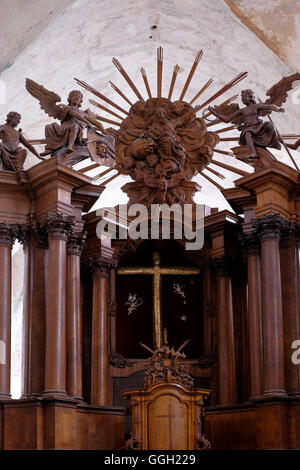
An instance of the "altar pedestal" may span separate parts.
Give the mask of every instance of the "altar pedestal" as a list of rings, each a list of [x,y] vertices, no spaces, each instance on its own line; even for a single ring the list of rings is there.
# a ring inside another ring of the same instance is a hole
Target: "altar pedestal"
[[[132,439],[139,443],[142,450],[193,450],[201,447],[202,437],[203,431],[201,421],[203,401],[210,393],[208,390],[200,389],[189,389],[177,383],[160,382],[147,389],[138,389],[124,392],[124,395],[128,397],[131,401],[132,425]]]

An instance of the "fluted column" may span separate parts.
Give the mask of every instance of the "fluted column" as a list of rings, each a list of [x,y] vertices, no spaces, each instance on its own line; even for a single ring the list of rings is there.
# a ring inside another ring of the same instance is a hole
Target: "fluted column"
[[[92,350],[91,373],[91,404],[104,406],[109,404],[109,352],[108,329],[108,310],[109,276],[110,266],[108,262],[102,259],[93,259],[90,264],[93,271],[93,297],[92,320]]]
[[[261,273],[262,295],[262,314],[263,336],[263,371],[264,375],[263,388],[263,396],[271,397],[282,396],[286,396],[285,388],[284,367],[284,350],[283,325],[281,279],[280,263],[279,242],[281,233],[285,226],[286,222],[279,214],[265,216],[253,222],[259,232],[261,240]]]
[[[11,262],[11,256],[12,245],[15,237],[13,226],[2,221],[0,224],[0,400],[10,398],[10,389],[11,345]]]
[[[46,296],[46,343],[45,366],[45,388],[44,395],[53,396],[66,396],[66,250],[67,236],[74,222],[72,217],[68,217],[60,213],[54,214],[48,214],[41,223],[41,226],[47,230],[48,234],[48,270]]]
[[[217,294],[216,322],[217,338],[218,360],[218,383],[219,387],[218,400],[220,405],[229,405],[236,402],[236,387],[235,364],[235,350],[232,293],[231,263],[228,258],[222,257],[213,261],[213,268],[216,274]]]
[[[261,291],[261,273],[260,250],[260,241],[255,232],[243,236],[243,245],[245,253],[247,257],[248,289],[248,315],[247,319],[248,327],[248,338],[250,366],[249,372],[250,380],[250,399],[255,399],[261,395],[263,386],[262,381],[263,352],[262,345],[262,314]]]
[[[82,317],[80,293],[80,256],[84,243],[86,234],[84,232],[80,234],[73,234],[69,236],[67,246],[67,391],[68,395],[80,400],[82,397]]]

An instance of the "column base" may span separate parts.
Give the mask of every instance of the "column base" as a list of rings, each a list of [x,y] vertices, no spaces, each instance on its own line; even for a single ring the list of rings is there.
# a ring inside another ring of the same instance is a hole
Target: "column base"
[[[79,402],[79,403],[83,403],[84,401],[82,395],[81,397],[77,396],[71,397],[70,395],[71,398]]]
[[[288,395],[285,390],[279,389],[272,390],[271,388],[271,390],[267,390],[262,393],[261,397],[262,399],[267,398],[288,398]]]
[[[12,394],[8,394],[0,393],[0,401],[12,400],[11,395]]]
[[[36,393],[22,394],[20,398],[21,399],[36,399],[41,397],[42,396],[42,392],[40,393]]]
[[[43,398],[58,398],[69,399],[67,398],[74,399],[67,395],[67,392],[63,390],[56,390],[48,389],[44,391],[41,396]]]
[[[261,400],[262,396],[260,395],[257,395],[249,397],[249,402],[253,403],[258,401]]]

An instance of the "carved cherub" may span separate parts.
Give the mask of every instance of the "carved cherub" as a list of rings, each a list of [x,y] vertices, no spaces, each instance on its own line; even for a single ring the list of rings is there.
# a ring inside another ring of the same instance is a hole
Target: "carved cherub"
[[[41,155],[49,155],[64,147],[68,153],[73,153],[75,145],[84,146],[87,144],[83,141],[83,131],[85,127],[92,129],[97,128],[103,133],[107,133],[99,121],[96,120],[93,113],[89,110],[84,111],[80,110],[83,96],[79,90],[74,90],[69,93],[67,105],[63,104],[56,104],[62,100],[59,95],[46,89],[32,80],[27,78],[26,81],[26,88],[31,95],[38,99],[41,107],[49,116],[59,120],[61,125],[55,122],[46,126],[45,131],[46,143],[45,150]]]
[[[243,108],[239,108],[239,105],[234,103],[230,105],[227,105],[227,108],[221,107],[209,107],[209,110],[219,119],[224,122],[231,122],[234,124],[238,125],[238,128],[241,132],[239,141],[240,145],[246,145],[250,148],[251,154],[249,159],[254,159],[259,158],[255,146],[264,147],[269,147],[279,149],[281,148],[281,141],[275,128],[272,123],[263,121],[260,116],[269,114],[273,111],[278,112],[285,112],[284,108],[280,108],[274,104],[262,103],[257,103],[253,91],[249,89],[242,91],[241,96],[242,101],[246,106]]]
[[[297,73],[288,77],[285,77],[267,91],[268,99],[263,103],[257,103],[253,90],[247,89],[241,92],[242,103],[246,104],[244,108],[239,108],[239,104],[235,103],[228,105],[209,107],[210,112],[223,122],[235,124],[241,132],[240,137],[239,144],[248,146],[251,153],[249,159],[258,159],[256,147],[269,147],[279,149],[281,148],[282,139],[272,122],[266,122],[261,119],[261,116],[265,116],[274,112],[285,112],[281,106],[286,100],[288,91],[293,87],[294,82],[300,80],[300,74]]]
[[[20,143],[38,158],[43,160],[33,146],[26,139],[22,133],[22,129],[17,130],[15,129],[20,122],[21,118],[20,114],[14,111],[12,111],[7,114],[6,124],[0,125],[0,138],[2,142],[0,144],[0,154],[4,167],[19,173],[23,170],[23,166],[27,155],[27,150],[19,146]]]

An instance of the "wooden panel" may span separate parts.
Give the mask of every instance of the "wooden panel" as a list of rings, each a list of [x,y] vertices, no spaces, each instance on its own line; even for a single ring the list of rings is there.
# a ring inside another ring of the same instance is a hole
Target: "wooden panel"
[[[35,449],[39,448],[39,443],[40,443],[38,435],[39,429],[39,422],[41,418],[40,411],[40,404],[30,402],[23,404],[21,408],[17,403],[13,404],[13,403],[4,405],[4,411],[3,416],[4,420],[3,427],[3,447],[5,450],[20,449]]]
[[[3,404],[4,412],[0,407],[0,439],[3,427],[3,448],[7,450],[18,449],[122,449],[124,444],[124,412],[119,408],[93,408],[86,405],[80,406],[70,403],[54,400],[49,401],[25,400],[13,400],[8,403]]]
[[[257,449],[285,449],[289,447],[289,442],[288,408],[285,403],[271,404],[273,403],[257,407]]]
[[[158,398],[148,406],[148,450],[181,449],[187,449],[187,431],[188,427],[187,418],[187,411],[185,406],[176,397],[164,395]]]
[[[211,443],[213,450],[221,450],[256,449],[256,433],[255,408],[251,409],[247,408],[246,409],[234,410],[223,410],[211,412],[206,410],[205,419],[205,434]]]

